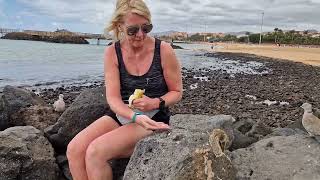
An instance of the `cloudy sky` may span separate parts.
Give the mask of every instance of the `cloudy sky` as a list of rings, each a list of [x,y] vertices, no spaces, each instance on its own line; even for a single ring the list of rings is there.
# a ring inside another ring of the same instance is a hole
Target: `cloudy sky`
[[[297,30],[312,29],[320,30],[320,0],[145,0],[151,11],[153,23],[155,27],[154,32],[159,32],[172,30],[194,32],[233,32],[244,31],[259,32],[262,14],[263,10],[265,13],[263,31],[270,31],[277,27],[283,29],[293,29]],[[0,27],[13,28],[44,30],[53,31],[57,28],[64,28],[72,31],[79,32],[101,33],[105,25],[109,21],[115,5],[115,0],[16,0],[0,0]]]

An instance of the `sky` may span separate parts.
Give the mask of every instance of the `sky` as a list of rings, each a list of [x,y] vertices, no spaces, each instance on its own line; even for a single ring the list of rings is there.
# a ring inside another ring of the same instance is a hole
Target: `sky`
[[[173,30],[186,32],[237,32],[241,31],[260,32],[262,16],[262,12],[264,12],[263,21],[263,31],[272,31],[275,27],[286,30],[294,29],[298,30],[315,29],[320,31],[320,0],[145,0],[152,14],[152,22],[154,26],[153,32],[161,32]],[[0,0],[0,27],[5,28],[27,29],[36,30],[53,31],[57,29],[67,29],[74,32],[103,33],[103,29],[110,20],[115,7],[116,0],[17,0]]]

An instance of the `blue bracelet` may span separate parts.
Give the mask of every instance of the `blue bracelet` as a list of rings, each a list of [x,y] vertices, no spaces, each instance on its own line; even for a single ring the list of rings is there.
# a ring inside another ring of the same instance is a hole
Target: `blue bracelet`
[[[141,115],[141,113],[137,112],[135,112],[131,119],[132,119],[132,123],[135,123],[136,121],[136,119],[137,115]]]

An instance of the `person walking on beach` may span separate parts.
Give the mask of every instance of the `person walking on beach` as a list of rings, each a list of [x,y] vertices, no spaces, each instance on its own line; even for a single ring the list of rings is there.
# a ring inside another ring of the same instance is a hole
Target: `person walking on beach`
[[[112,180],[112,169],[107,161],[116,158],[121,158],[130,157],[133,152],[136,143],[143,138],[152,134],[154,130],[165,130],[170,128],[169,125],[170,115],[168,107],[178,102],[182,97],[182,88],[181,67],[170,44],[163,42],[148,35],[152,28],[150,12],[143,0],[117,0],[116,8],[111,21],[107,29],[113,32],[118,41],[107,47],[105,51],[104,59],[106,91],[106,96],[108,104],[113,112],[105,115],[94,122],[75,136],[68,145],[67,150],[67,156],[69,163],[70,171],[74,180]],[[127,101],[135,89],[144,89],[145,94],[142,98],[134,100],[132,104],[134,109],[128,108]],[[138,110],[143,113],[138,113],[133,110]]]

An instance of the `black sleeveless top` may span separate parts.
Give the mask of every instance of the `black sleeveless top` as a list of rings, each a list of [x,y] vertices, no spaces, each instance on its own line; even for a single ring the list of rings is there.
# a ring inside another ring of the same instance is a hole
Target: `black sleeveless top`
[[[163,75],[163,70],[161,64],[160,48],[161,42],[159,39],[155,39],[155,43],[154,54],[153,58],[152,63],[148,71],[143,75],[139,76],[131,75],[126,69],[123,59],[120,45],[120,41],[115,42],[115,48],[117,56],[119,68],[120,78],[120,89],[122,100],[126,103],[128,103],[129,96],[137,89],[145,89],[145,95],[151,98],[154,98],[162,96],[168,92],[168,88]]]

